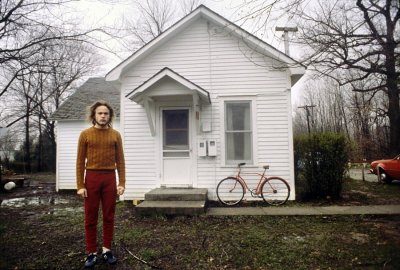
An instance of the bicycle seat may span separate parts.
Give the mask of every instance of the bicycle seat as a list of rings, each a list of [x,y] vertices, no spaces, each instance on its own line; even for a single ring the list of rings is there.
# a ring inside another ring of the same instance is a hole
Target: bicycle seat
[[[269,165],[265,165],[262,167],[266,170],[269,169]]]
[[[240,163],[239,162],[238,167],[240,167],[246,164],[247,163]]]

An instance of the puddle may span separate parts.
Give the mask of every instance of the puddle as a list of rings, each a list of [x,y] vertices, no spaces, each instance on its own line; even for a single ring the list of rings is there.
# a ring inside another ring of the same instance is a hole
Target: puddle
[[[48,205],[52,205],[67,204],[71,202],[70,200],[66,199],[50,197],[46,198],[40,197],[24,197],[22,198],[18,198],[6,199],[2,201],[0,207],[19,208],[26,206],[33,206]]]
[[[69,213],[83,213],[84,211],[83,207],[76,208],[70,207],[66,207],[68,208],[57,209],[53,209],[50,211],[46,212],[46,214],[51,215],[65,215]]]

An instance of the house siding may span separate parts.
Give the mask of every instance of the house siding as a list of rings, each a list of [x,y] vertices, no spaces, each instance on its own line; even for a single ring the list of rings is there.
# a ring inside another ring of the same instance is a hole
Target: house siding
[[[215,188],[219,180],[235,172],[235,166],[225,166],[221,153],[224,149],[222,136],[223,132],[221,101],[239,97],[253,100],[256,112],[253,129],[256,134],[257,141],[253,142],[256,162],[270,165],[269,175],[277,175],[287,179],[292,188],[294,188],[292,147],[290,93],[288,83],[290,79],[286,71],[277,69],[281,62],[257,53],[247,47],[241,39],[232,36],[222,28],[214,26],[201,18],[138,63],[122,76],[121,115],[121,127],[124,137],[127,178],[125,199],[143,199],[146,192],[160,184],[160,163],[158,155],[158,134],[152,138],[144,107],[124,97],[163,68],[168,67],[210,93],[211,105],[202,106],[201,121],[211,122],[212,132],[196,134],[193,148],[197,147],[197,140],[217,140],[217,157],[197,157],[195,187],[209,188],[209,199],[216,199]],[[249,178],[249,187],[255,187],[259,179]],[[259,170],[256,164],[244,170]],[[290,199],[294,199],[293,193]]]
[[[92,126],[87,122],[81,120],[77,121],[69,121],[59,120],[57,123],[57,157],[56,180],[56,190],[71,189],[76,189],[76,161],[78,142],[79,136],[81,131]],[[113,127],[117,130],[119,130],[119,125],[118,121],[114,121]]]

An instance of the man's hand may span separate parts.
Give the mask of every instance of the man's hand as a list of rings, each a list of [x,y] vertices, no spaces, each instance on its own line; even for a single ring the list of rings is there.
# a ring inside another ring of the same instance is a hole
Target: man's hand
[[[123,194],[125,190],[125,188],[121,186],[118,186],[117,189],[117,194],[119,195],[123,195]]]
[[[87,197],[87,190],[84,188],[80,189],[77,191],[77,194],[83,198]]]

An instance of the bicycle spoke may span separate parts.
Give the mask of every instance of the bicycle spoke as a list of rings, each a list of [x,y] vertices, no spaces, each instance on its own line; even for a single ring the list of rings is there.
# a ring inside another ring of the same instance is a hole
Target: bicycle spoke
[[[290,193],[290,189],[287,183],[283,179],[277,178],[270,178],[263,184],[262,189],[262,196],[265,202],[266,202],[271,205],[279,205],[283,204],[288,200]]]
[[[219,200],[223,204],[232,206],[237,204],[243,199],[244,193],[244,189],[240,182],[237,179],[233,178],[225,178],[219,182],[216,192]]]

